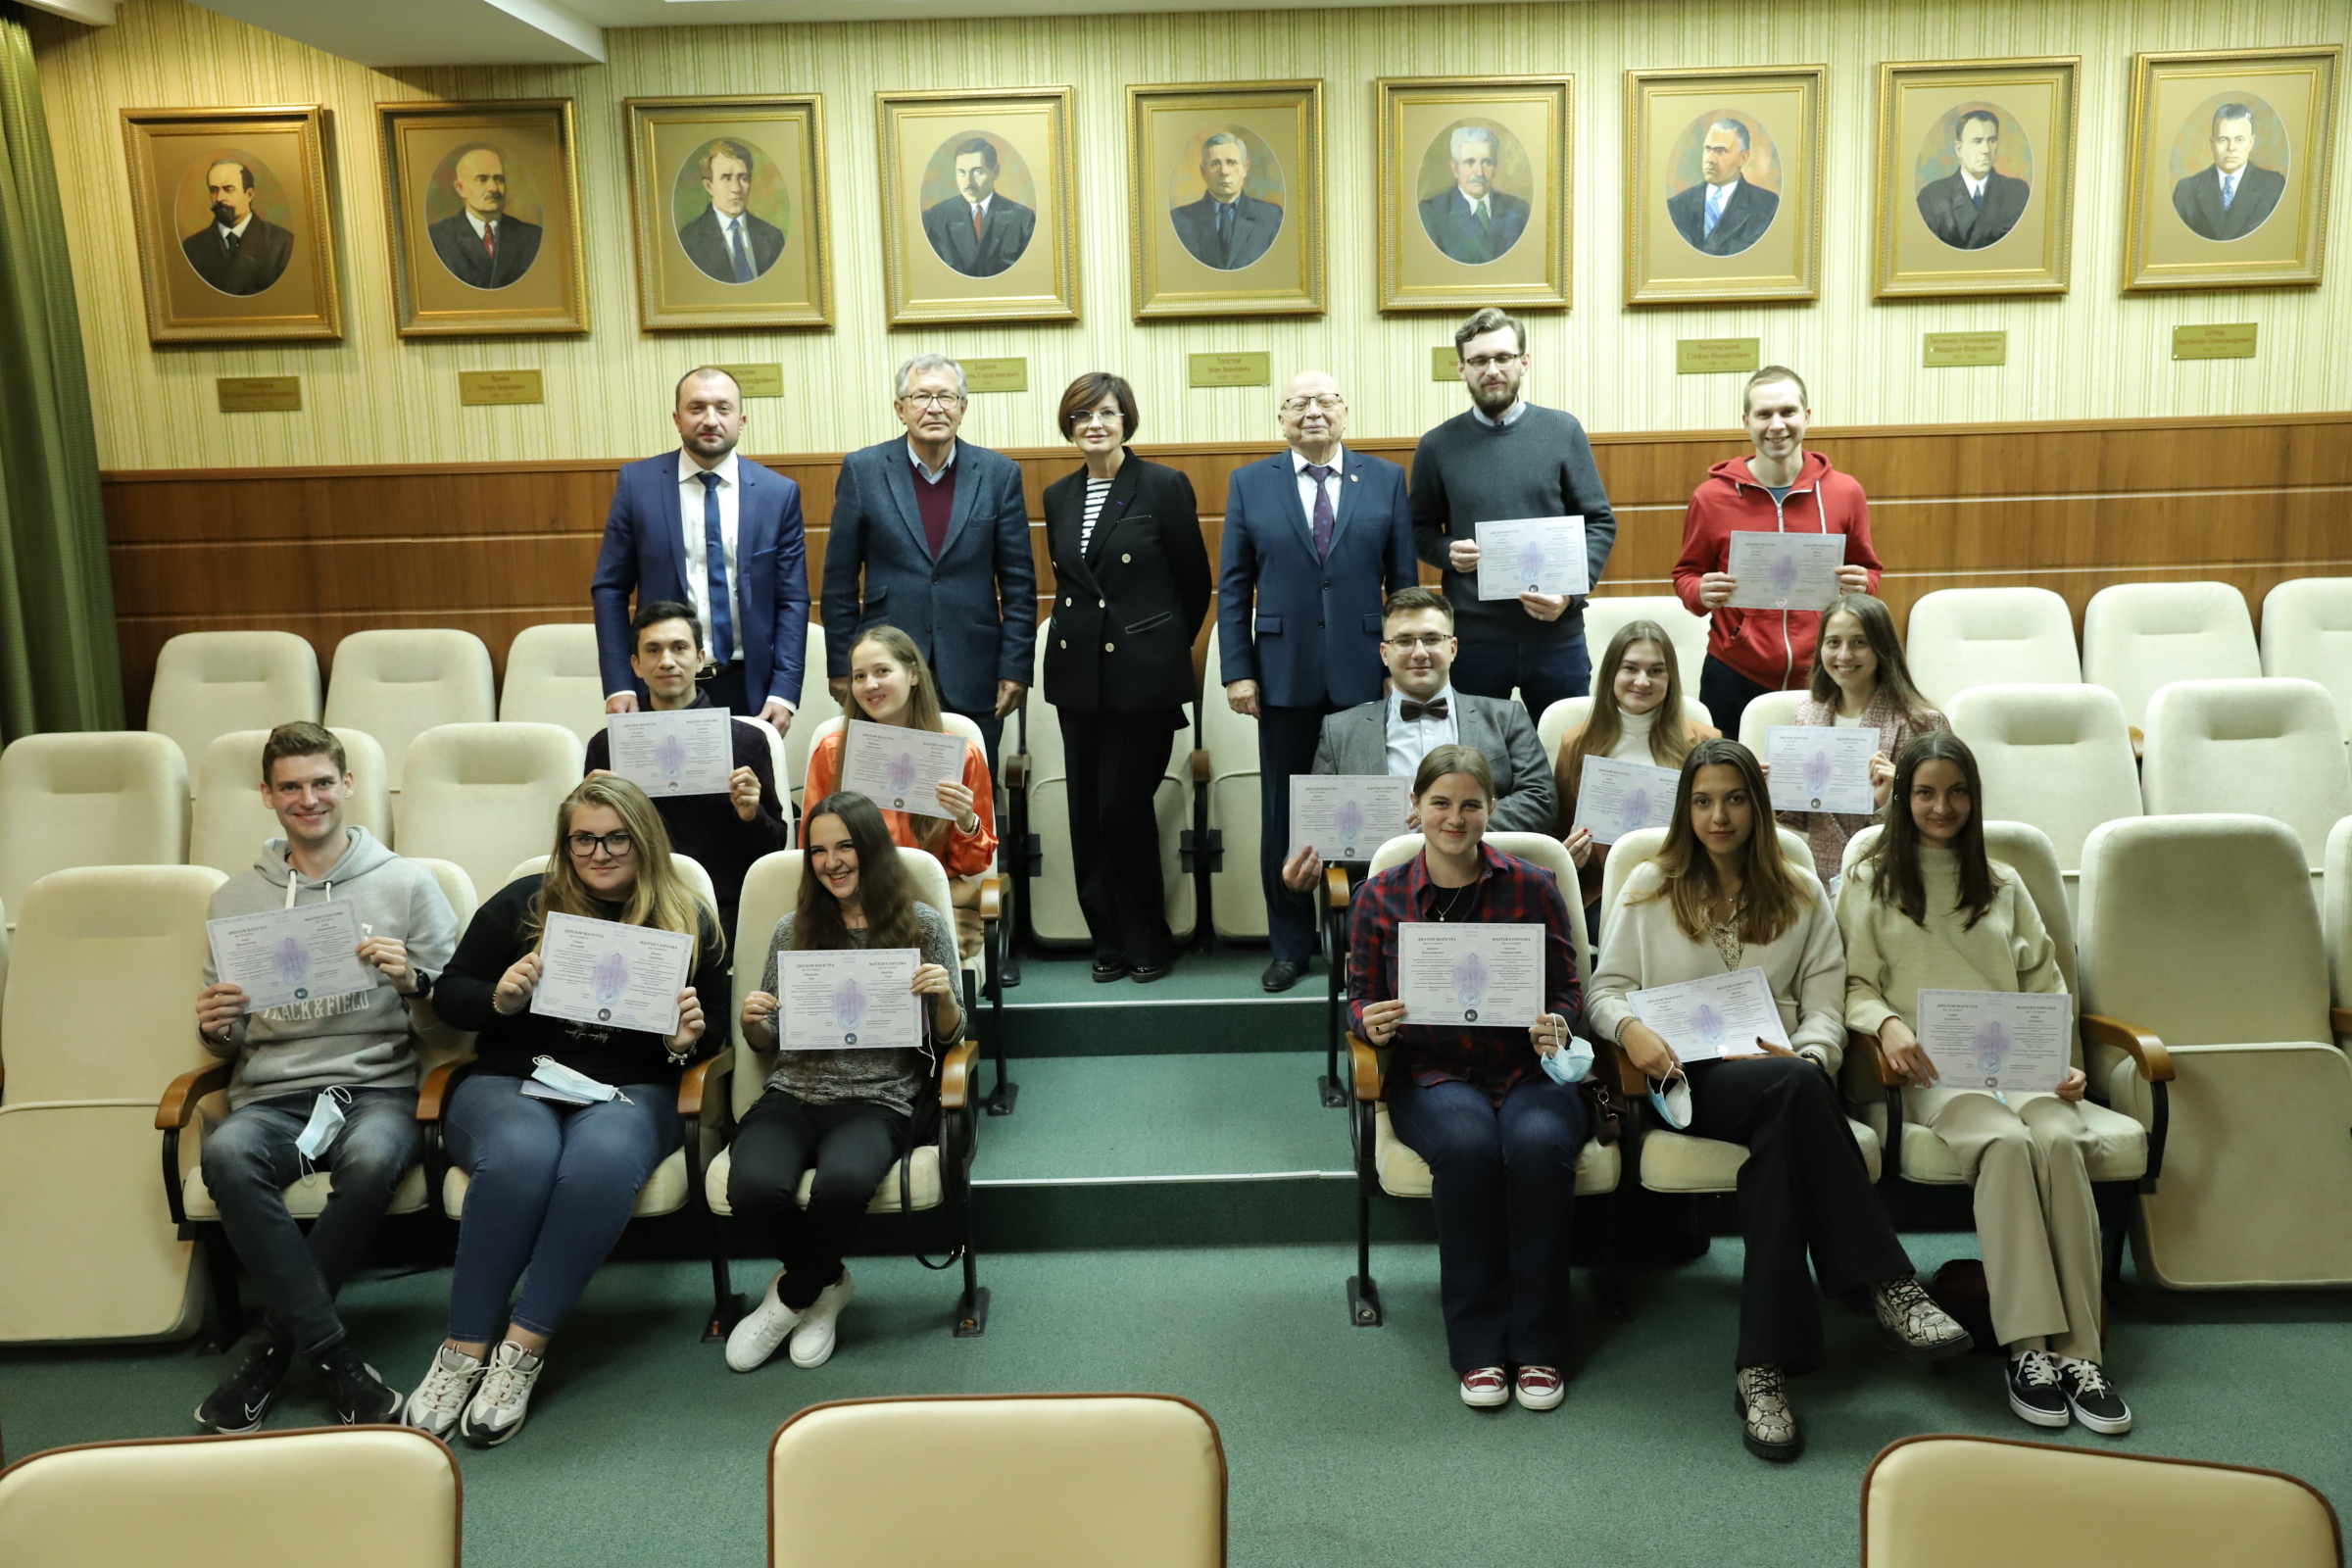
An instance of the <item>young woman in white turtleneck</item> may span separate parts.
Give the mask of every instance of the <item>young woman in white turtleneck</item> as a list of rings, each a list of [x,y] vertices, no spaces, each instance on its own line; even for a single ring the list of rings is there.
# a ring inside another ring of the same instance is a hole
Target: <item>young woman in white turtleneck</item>
[[[1912,681],[1893,618],[1884,602],[1864,593],[1841,594],[1823,614],[1807,695],[1792,720],[1798,726],[1864,727],[1876,730],[1880,745],[1869,763],[1876,809],[1885,808],[1895,760],[1915,735],[1949,728],[1944,716],[1931,706]],[[1846,843],[1877,819],[1875,814],[1794,810],[1778,812],[1779,821],[1807,835],[1820,880],[1835,893]]]
[[[1637,619],[1618,628],[1597,665],[1587,721],[1563,733],[1555,760],[1557,828],[1578,870],[1582,901],[1590,910],[1597,903],[1607,846],[1596,844],[1589,828],[1573,827],[1584,760],[1592,755],[1678,770],[1693,744],[1720,736],[1712,726],[1690,720],[1685,713],[1683,685],[1670,634],[1654,620]]]

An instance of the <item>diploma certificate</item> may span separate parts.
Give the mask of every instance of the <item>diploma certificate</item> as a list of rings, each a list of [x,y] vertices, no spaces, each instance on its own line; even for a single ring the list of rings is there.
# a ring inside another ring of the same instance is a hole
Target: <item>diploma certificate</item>
[[[669,1037],[678,1030],[677,995],[688,983],[695,948],[694,936],[618,922],[549,912],[541,944],[542,973],[529,1006],[535,1014],[618,1029],[644,1031]]]
[[[1790,1044],[1762,968],[1748,968],[1632,993],[1626,998],[1636,1016],[1660,1036],[1684,1062],[1765,1054],[1755,1043],[1758,1038],[1787,1049]]]
[[[207,920],[208,937],[219,981],[238,986],[246,995],[248,1013],[371,990],[380,973],[356,956],[362,935],[352,905],[328,901],[253,914]]]
[[[714,707],[688,710],[610,714],[607,722],[612,771],[636,784],[654,799],[729,793],[733,765],[732,719],[728,711]]]
[[[918,1049],[921,1044],[921,1009],[924,1000],[908,989],[921,957],[918,949],[873,950],[781,951],[777,956],[778,1037],[780,1050],[859,1049]]]
[[[1391,775],[1331,775],[1309,774],[1291,777],[1291,811],[1290,852],[1310,846],[1325,862],[1368,861],[1382,843],[1407,831],[1404,822],[1410,808],[1410,780]]]
[[[1540,924],[1407,922],[1399,925],[1399,999],[1407,1004],[1404,1025],[1463,1025],[1527,1028],[1544,1013],[1544,927]]]
[[[1877,809],[1869,773],[1870,759],[1880,750],[1880,734],[1875,727],[1771,726],[1767,733],[1766,761],[1770,764],[1769,789],[1774,810],[1814,810],[1851,814],[1872,814]]]
[[[1788,533],[1740,529],[1730,534],[1726,569],[1739,583],[1727,605],[1731,608],[1775,611],[1823,611],[1838,596],[1837,569],[1845,563],[1847,537],[1840,533]]]
[[[1937,1069],[1939,1088],[1997,1091],[2054,1091],[2071,1065],[2075,999],[2069,994],[2026,994],[1921,989],[1918,993],[1916,1037]]]
[[[1584,517],[1572,516],[1493,520],[1475,523],[1474,533],[1479,552],[1477,570],[1478,598],[1483,601],[1511,599],[1528,592],[1576,597],[1590,593]]]
[[[852,719],[847,724],[838,789],[863,794],[885,809],[949,819],[954,815],[939,803],[935,787],[940,783],[962,783],[967,742],[961,735],[886,725]]]
[[[1669,826],[1680,778],[1679,770],[1595,757],[1583,760],[1573,826],[1591,829],[1595,844],[1608,845],[1636,830]]]

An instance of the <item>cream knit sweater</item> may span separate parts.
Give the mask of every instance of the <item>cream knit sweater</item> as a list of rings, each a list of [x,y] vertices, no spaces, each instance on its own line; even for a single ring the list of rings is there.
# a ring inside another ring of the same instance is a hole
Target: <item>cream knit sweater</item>
[[[2067,989],[2054,945],[2020,875],[2000,861],[1990,862],[1995,884],[1993,903],[1972,929],[1964,929],[1965,915],[1954,910],[1958,896],[1957,858],[1951,851],[1922,844],[1920,855],[1928,906],[1926,926],[1915,925],[1898,907],[1874,898],[1875,861],[1860,858],[1842,880],[1836,911],[1846,949],[1844,1023],[1855,1032],[1873,1035],[1892,1016],[1917,1029],[1917,991],[1927,989],[2061,994]]]

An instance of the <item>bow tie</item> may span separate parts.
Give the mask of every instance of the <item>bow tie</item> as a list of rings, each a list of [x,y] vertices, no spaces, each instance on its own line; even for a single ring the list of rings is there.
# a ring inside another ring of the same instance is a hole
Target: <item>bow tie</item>
[[[1443,720],[1448,716],[1449,708],[1447,699],[1441,695],[1425,703],[1403,698],[1400,703],[1400,718],[1408,723],[1426,717]]]

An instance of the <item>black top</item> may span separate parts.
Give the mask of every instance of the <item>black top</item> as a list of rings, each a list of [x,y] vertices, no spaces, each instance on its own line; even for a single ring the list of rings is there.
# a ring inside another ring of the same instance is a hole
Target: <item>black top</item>
[[[1191,480],[1179,470],[1137,458],[1130,450],[1115,476],[1086,549],[1079,548],[1086,504],[1087,470],[1082,466],[1046,487],[1043,497],[1047,543],[1056,581],[1043,670],[1044,697],[1055,707],[1083,712],[1146,713],[1177,710],[1198,697],[1191,655],[1211,600],[1211,575]]]
[[[534,1057],[543,1054],[587,1076],[617,1086],[677,1082],[681,1068],[670,1063],[665,1039],[651,1032],[613,1029],[547,1017],[526,1010],[512,1016],[499,1014],[493,1004],[494,991],[506,971],[536,944],[523,935],[523,924],[544,878],[534,874],[510,883],[480,906],[433,993],[432,1009],[450,1027],[478,1032],[476,1051],[480,1071],[521,1078],[531,1075]],[[730,1039],[731,994],[723,942],[716,929],[707,923],[690,981],[703,1007],[706,1027],[694,1058],[706,1057]],[[594,905],[597,917],[619,919],[620,905]]]
[[[781,810],[771,753],[752,720],[736,717],[730,722],[734,767],[751,766],[760,781],[760,809],[749,823],[737,815],[728,794],[654,799],[670,838],[673,851],[697,860],[710,876],[720,912],[730,925],[745,876],[756,859],[788,846],[789,830]],[[600,731],[587,742],[585,771],[610,770],[610,731]],[[698,692],[691,708],[709,708],[708,695]]]

